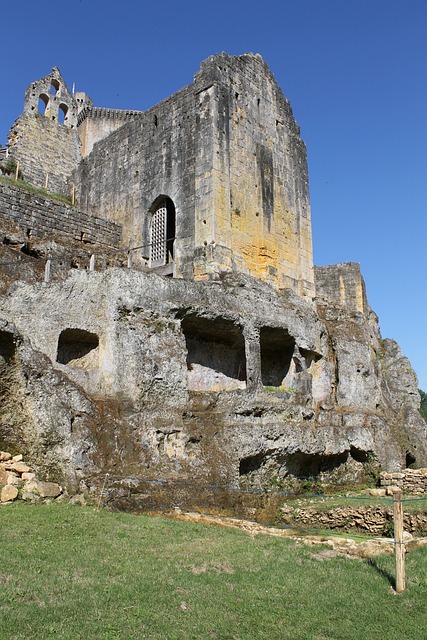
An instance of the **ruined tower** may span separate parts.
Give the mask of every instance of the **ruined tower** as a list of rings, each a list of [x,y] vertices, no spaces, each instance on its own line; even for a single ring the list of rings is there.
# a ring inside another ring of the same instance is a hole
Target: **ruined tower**
[[[65,193],[68,187],[68,178],[81,159],[79,139],[77,129],[77,103],[67,87],[57,67],[54,67],[51,73],[39,80],[30,84],[25,93],[24,110],[12,126],[8,138],[8,154],[19,163],[20,174],[24,180],[38,187],[46,187],[53,192]]]
[[[122,246],[129,250],[133,261],[164,275],[200,280],[219,279],[226,273],[236,272],[249,274],[278,288],[290,288],[302,297],[314,297],[314,282],[306,151],[290,106],[266,64],[259,55],[229,56],[221,53],[203,62],[194,82],[146,112],[117,110],[95,107],[86,93],[70,94],[58,69],[27,87],[23,113],[11,128],[8,152],[18,163],[23,180],[67,195],[75,185],[79,207],[122,226]]]
[[[72,178],[77,183],[80,203],[92,211],[123,225],[123,241],[129,247],[141,247],[148,266],[188,279],[212,279],[233,271],[250,274],[279,288],[291,288],[301,296],[314,296],[314,284],[306,151],[288,101],[283,95],[267,65],[259,55],[248,54],[236,57],[220,54],[207,59],[191,84],[121,127],[95,145],[92,151],[80,164]]]

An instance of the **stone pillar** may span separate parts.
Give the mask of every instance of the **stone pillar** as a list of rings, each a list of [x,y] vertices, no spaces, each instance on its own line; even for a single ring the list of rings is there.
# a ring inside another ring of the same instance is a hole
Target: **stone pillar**
[[[246,370],[247,386],[247,390],[255,392],[262,389],[261,364],[260,332],[258,327],[251,325],[246,325],[243,329],[243,334],[245,342]]]

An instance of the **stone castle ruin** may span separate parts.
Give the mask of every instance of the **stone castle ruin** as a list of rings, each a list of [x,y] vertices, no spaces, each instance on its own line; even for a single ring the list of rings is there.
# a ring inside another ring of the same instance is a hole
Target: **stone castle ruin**
[[[23,113],[11,127],[3,170],[11,176],[0,181],[0,222],[2,226],[0,318],[0,448],[22,450],[41,475],[74,488],[97,488],[109,472],[115,502],[128,508],[146,504],[147,482],[161,481],[176,484],[159,490],[165,500],[176,503],[186,491],[192,500],[207,499],[206,486],[224,487],[223,501],[230,499],[227,490],[271,486],[313,476],[327,482],[361,482],[379,471],[427,464],[426,425],[420,416],[416,375],[395,342],[381,338],[377,317],[369,307],[359,266],[354,263],[313,267],[306,150],[290,106],[261,56],[250,54],[234,57],[223,54],[204,60],[194,82],[146,112],[97,108],[85,93],[70,93],[58,69],[27,88]],[[67,203],[49,192],[71,198]]]

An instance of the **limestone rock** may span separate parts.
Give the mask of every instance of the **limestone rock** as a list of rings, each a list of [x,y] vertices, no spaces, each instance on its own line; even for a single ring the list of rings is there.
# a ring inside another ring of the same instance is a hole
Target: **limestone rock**
[[[382,497],[386,496],[386,490],[384,489],[369,489],[368,491],[369,495],[378,497]]]
[[[19,454],[12,457],[12,461],[15,463],[21,462],[23,458],[23,455],[21,454]]]
[[[6,502],[15,500],[18,496],[18,490],[15,486],[9,485],[7,485],[2,488],[0,496],[0,501],[2,502]]]
[[[35,479],[33,479],[33,480],[25,482],[24,487],[23,485],[23,490],[27,492],[31,492],[38,491],[38,481]]]
[[[57,484],[52,482],[48,482],[38,481],[37,484],[37,488],[39,493],[41,497],[46,498],[55,498],[61,494],[62,488]]]
[[[40,496],[32,492],[27,491],[23,491],[22,496],[22,500],[26,501],[30,501],[34,503],[40,501]]]
[[[357,547],[359,557],[364,558],[371,558],[384,553],[391,555],[394,553],[394,549],[393,540],[386,540],[388,539],[381,540],[372,540],[360,543]]]
[[[84,506],[88,503],[87,502],[83,494],[77,494],[73,496],[72,496],[69,501],[69,504],[72,505],[81,504],[79,505]]]
[[[24,462],[17,461],[19,462],[15,462],[12,466],[11,469],[19,473],[20,474],[27,473],[30,471],[30,467],[23,463]]]
[[[7,472],[4,468],[0,466],[0,485],[4,485],[7,484],[8,477],[8,473]]]
[[[21,478],[17,475],[9,472],[8,475],[7,480],[7,484],[16,486],[17,485],[22,484]]]
[[[0,451],[0,461],[7,461],[11,459],[12,457],[11,453]]]
[[[21,476],[24,481],[29,481],[34,480],[35,476],[35,473],[26,472],[22,473],[22,476]]]

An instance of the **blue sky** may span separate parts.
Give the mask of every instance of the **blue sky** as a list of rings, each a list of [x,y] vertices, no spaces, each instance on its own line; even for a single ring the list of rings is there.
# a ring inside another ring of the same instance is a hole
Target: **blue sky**
[[[418,373],[420,387],[427,391],[427,345],[425,327],[427,312],[426,280],[427,194],[427,0],[290,0],[255,2],[163,1],[159,3],[130,0],[72,0],[68,3],[22,0],[18,3],[3,2],[0,11],[1,37],[3,55],[0,73],[0,143],[5,144],[9,127],[22,110],[25,88],[30,82],[49,73],[53,65],[59,67],[68,85],[87,92],[98,106],[144,110],[191,82],[202,60],[215,53],[241,54],[248,51],[261,53],[290,101],[308,149],[315,263],[319,265],[350,261],[360,262],[371,306],[379,316],[382,336],[396,339]]]

